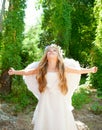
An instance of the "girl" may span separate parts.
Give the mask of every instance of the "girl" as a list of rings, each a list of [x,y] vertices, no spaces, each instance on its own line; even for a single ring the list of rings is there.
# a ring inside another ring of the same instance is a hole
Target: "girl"
[[[38,101],[38,103],[34,113],[34,117],[33,118],[32,123],[34,123],[34,130],[77,130],[72,112],[71,98],[73,94],[73,93],[77,87],[80,80],[80,75],[83,74],[92,73],[96,73],[97,69],[97,67],[93,67],[89,69],[81,68],[79,64],[79,63],[74,60],[65,58],[64,60],[62,51],[60,47],[54,44],[52,44],[47,47],[46,47],[44,55],[41,60],[40,62],[35,62],[29,65],[26,69],[22,70],[15,70],[12,68],[8,71],[9,75],[14,75],[12,74],[19,75],[24,75],[23,77],[27,85],[29,90],[37,97]]]

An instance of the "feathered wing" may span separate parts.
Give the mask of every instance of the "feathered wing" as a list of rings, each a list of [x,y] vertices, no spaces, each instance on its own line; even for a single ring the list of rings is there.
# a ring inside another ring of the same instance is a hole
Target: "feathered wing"
[[[80,74],[71,73],[67,73],[66,77],[67,79],[68,93],[66,96],[66,98],[70,105],[69,108],[70,106],[70,110],[72,110],[73,109],[72,104],[72,100],[71,99],[73,94],[77,88],[78,88],[81,76]],[[74,60],[75,59],[71,59],[65,58],[64,61],[65,66],[67,66],[75,69],[79,69],[80,71],[81,68],[79,62]]]
[[[69,100],[70,98],[73,94],[75,90],[75,88],[76,90],[79,84],[81,75],[80,74],[76,74],[68,73],[67,76],[67,80],[68,90],[69,88],[68,92],[69,91],[67,95],[67,98],[69,95]],[[38,87],[38,83],[36,79],[36,75],[31,75],[27,76],[23,76],[23,78],[26,84],[28,89],[34,94],[37,99],[39,99],[40,95],[40,93]],[[65,66],[67,66],[73,68],[79,69],[81,68],[79,62],[72,59],[65,58],[64,61]],[[32,68],[37,68],[37,67],[39,63],[40,62],[34,62],[30,64],[25,68],[25,70],[34,69]]]
[[[38,83],[36,79],[36,75],[34,74],[35,75],[23,76],[23,78],[26,84],[28,89],[32,92],[37,99],[39,99],[40,95],[40,93],[38,87]],[[39,63],[40,62],[34,62],[30,64],[24,69],[27,70],[37,68],[37,67]]]
[[[75,89],[78,87],[81,75],[79,74],[72,73],[68,73],[67,76],[68,81],[68,85],[69,85],[73,86],[71,87]],[[65,66],[66,66],[76,69],[80,70],[81,68],[79,62],[74,60],[75,59],[71,59],[65,58],[64,61]]]

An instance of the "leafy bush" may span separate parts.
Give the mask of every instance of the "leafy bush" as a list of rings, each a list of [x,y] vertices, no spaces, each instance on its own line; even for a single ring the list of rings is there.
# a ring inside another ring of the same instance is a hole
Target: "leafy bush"
[[[37,103],[37,100],[31,92],[29,91],[28,90],[24,83],[22,81],[21,85],[17,84],[13,84],[12,91],[10,94],[6,95],[0,95],[0,98],[11,104],[12,104],[14,109],[12,109],[16,112],[19,112],[24,110],[27,106],[31,106],[30,110],[31,108],[31,110],[34,109]]]
[[[91,92],[88,90],[84,88],[81,88],[73,94],[72,101],[72,105],[75,107],[73,108],[80,109],[84,106],[82,105],[89,103],[91,101],[91,97],[90,99],[89,96]]]

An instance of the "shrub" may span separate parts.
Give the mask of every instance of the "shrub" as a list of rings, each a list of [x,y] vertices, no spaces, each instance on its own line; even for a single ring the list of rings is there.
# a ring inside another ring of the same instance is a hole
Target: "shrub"
[[[80,109],[84,106],[83,105],[88,103],[92,100],[91,99],[89,96],[91,92],[87,89],[85,88],[81,88],[73,94],[72,101],[72,105],[73,105],[75,109]]]

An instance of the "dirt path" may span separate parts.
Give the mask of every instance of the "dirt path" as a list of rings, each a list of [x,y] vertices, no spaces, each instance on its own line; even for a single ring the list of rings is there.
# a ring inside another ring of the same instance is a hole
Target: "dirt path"
[[[84,108],[80,110],[74,110],[74,113],[73,111],[75,119],[78,126],[79,130],[102,130],[102,114],[98,115],[96,115],[91,112],[87,109],[84,109],[87,107]]]
[[[78,123],[79,130],[102,130],[102,99],[101,99],[96,96],[96,92],[93,91],[91,96],[90,96],[92,100],[89,104],[85,104],[81,110],[74,110],[73,112],[77,125]],[[98,108],[100,106],[96,106],[94,105],[94,109],[97,109],[97,111],[94,111],[93,113],[92,109],[89,108],[94,104],[99,104],[100,104],[101,108],[101,111],[98,110]],[[84,126],[85,124],[85,128],[81,129],[80,126],[82,122]]]

